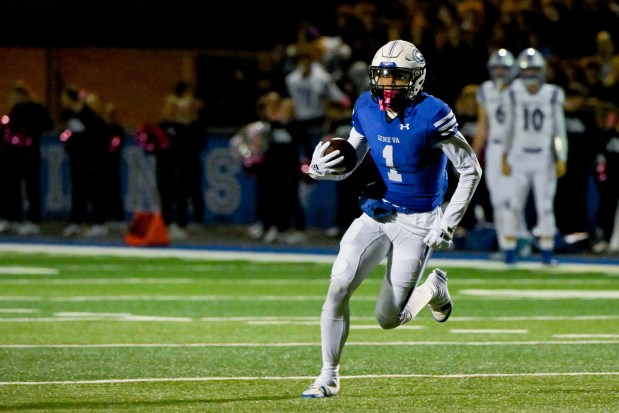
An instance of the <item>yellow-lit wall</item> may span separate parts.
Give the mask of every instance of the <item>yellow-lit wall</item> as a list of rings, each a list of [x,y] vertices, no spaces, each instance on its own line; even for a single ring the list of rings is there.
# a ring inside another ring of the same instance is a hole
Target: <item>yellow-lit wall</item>
[[[45,49],[17,48],[0,48],[0,113],[4,114],[8,112],[9,108],[9,91],[11,87],[16,80],[21,79],[28,83],[40,100],[47,102],[47,61]]]
[[[21,79],[31,86],[37,96],[47,105],[54,116],[59,115],[58,92],[64,83],[71,83],[97,95],[101,103],[111,102],[115,105],[119,119],[126,128],[130,129],[143,122],[153,122],[158,120],[160,106],[166,94],[170,93],[178,81],[185,80],[195,83],[195,58],[199,52],[190,50],[151,50],[96,48],[70,48],[54,49],[32,48],[0,48],[0,113],[4,114],[9,110],[8,91],[15,80]]]

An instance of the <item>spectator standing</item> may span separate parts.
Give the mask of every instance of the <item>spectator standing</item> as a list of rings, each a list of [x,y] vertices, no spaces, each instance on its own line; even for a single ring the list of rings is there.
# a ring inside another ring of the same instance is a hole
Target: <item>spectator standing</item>
[[[69,165],[71,188],[71,200],[70,223],[63,231],[63,235],[67,237],[81,235],[98,236],[107,234],[107,228],[105,224],[108,218],[106,191],[101,189],[106,187],[106,174],[105,161],[108,154],[108,128],[106,123],[87,102],[88,94],[75,86],[71,85],[63,89],[60,100],[63,109],[60,117],[63,129],[60,135],[60,139],[69,158]]]
[[[327,108],[329,103],[337,103],[346,108],[351,106],[350,98],[340,89],[332,75],[327,71],[319,61],[321,54],[321,49],[315,44],[310,43],[299,47],[298,54],[298,60],[294,70],[286,76],[285,81],[288,93],[292,99],[294,110],[294,117],[307,140],[315,141],[325,135],[327,131]]]
[[[169,144],[161,148],[156,153],[156,178],[161,200],[162,216],[172,239],[185,239],[188,235],[187,227],[189,220],[189,200],[191,200],[194,221],[199,224],[203,224],[205,209],[205,203],[202,191],[202,183],[203,169],[201,155],[206,144],[205,127],[202,122],[203,102],[195,96],[190,84],[184,81],[180,81],[176,85],[173,92],[165,97],[159,125],[167,136]]]
[[[565,93],[561,87],[546,82],[546,63],[542,54],[534,48],[527,48],[520,53],[516,61],[520,77],[512,82],[506,96],[508,120],[508,126],[502,158],[502,167],[504,175],[513,176],[514,192],[510,198],[508,211],[505,220],[505,234],[506,262],[512,264],[516,262],[516,244],[518,236],[518,221],[525,208],[529,192],[533,191],[539,236],[539,246],[543,265],[557,264],[553,254],[555,245],[556,223],[553,204],[557,185],[557,179],[565,175],[568,149],[564,113]]]
[[[345,108],[350,108],[351,102],[349,96],[341,90],[333,76],[324,67],[319,61],[322,55],[322,50],[317,42],[301,43],[298,46],[297,62],[294,70],[285,77],[287,91],[292,100],[294,111],[294,120],[297,125],[296,130],[300,134],[299,138],[303,145],[311,146],[320,140],[328,133],[331,122],[328,111],[329,107],[336,105]],[[296,214],[298,222],[297,227],[302,229],[305,225],[305,213],[300,203]]]
[[[122,150],[125,146],[126,132],[119,119],[115,105],[109,102],[104,105],[102,112],[102,116],[107,124],[108,151],[105,162],[107,182],[106,189],[107,194],[106,199],[108,206],[108,220],[118,226],[124,227],[125,217],[125,211],[122,193]]]
[[[591,227],[589,220],[587,195],[594,168],[596,156],[602,148],[602,137],[598,128],[594,108],[586,106],[588,91],[584,85],[574,82],[569,84],[566,90],[565,112],[567,137],[569,150],[567,160],[567,173],[558,180],[556,196],[554,201],[556,216],[557,227],[566,244],[573,245],[579,250],[588,250],[588,246]],[[583,194],[577,197],[573,194]]]
[[[40,180],[41,162],[40,144],[42,136],[54,127],[53,120],[46,106],[39,101],[32,90],[22,81],[16,81],[11,89],[9,98],[11,107],[10,112],[3,120],[3,133],[0,139],[0,182],[5,183],[0,191],[3,196],[0,218],[11,223],[18,235],[31,235],[40,233],[41,205],[41,184]],[[22,186],[24,187],[27,203],[27,209],[23,204]]]
[[[610,33],[608,31],[602,30],[597,33],[595,38],[596,50],[594,57],[600,66],[600,78],[603,80],[609,76],[612,70],[612,61],[615,54],[615,45]]]
[[[256,113],[259,119],[249,123],[240,128],[237,132],[230,140],[229,147],[232,157],[237,161],[242,164],[243,169],[250,177],[256,181],[256,199],[254,223],[248,228],[248,235],[254,239],[261,239],[265,234],[264,223],[267,219],[264,215],[268,212],[266,203],[267,199],[263,201],[261,188],[258,184],[258,177],[264,158],[264,153],[267,148],[268,119],[265,110],[265,100],[262,96],[256,103]],[[263,96],[267,95],[268,91]]]
[[[602,149],[597,160],[597,182],[599,197],[599,208],[597,216],[597,226],[599,229],[599,238],[594,246],[593,251],[597,253],[619,252],[619,131],[619,125],[616,106],[613,111],[609,113],[606,129],[603,133],[602,142]]]
[[[291,99],[283,97],[276,92],[269,92],[262,96],[257,103],[257,110],[260,120],[245,127],[232,139],[231,144],[234,156],[244,161],[244,166],[256,176],[256,207],[258,223],[250,228],[250,236],[261,239],[268,244],[281,240],[288,243],[297,243],[304,240],[305,223],[304,218],[298,216],[301,207],[299,197],[299,186],[301,175],[301,154],[308,153],[310,149],[297,129],[298,125],[293,118],[293,108]]]

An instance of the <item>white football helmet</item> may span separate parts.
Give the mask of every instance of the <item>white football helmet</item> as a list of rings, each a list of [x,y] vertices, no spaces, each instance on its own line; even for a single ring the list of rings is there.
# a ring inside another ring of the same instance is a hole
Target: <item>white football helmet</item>
[[[412,43],[402,40],[395,40],[389,42],[380,48],[376,53],[369,68],[370,86],[372,97],[379,102],[381,109],[392,108],[398,110],[404,107],[421,92],[426,74],[426,61],[419,49]],[[392,85],[380,85],[379,78],[392,77]],[[407,80],[406,85],[395,85],[395,79]]]
[[[515,59],[512,53],[505,48],[501,48],[493,52],[488,59],[487,66],[491,79],[499,89],[505,88],[513,79],[516,75]]]
[[[533,48],[527,48],[520,53],[517,59],[517,66],[519,75],[527,87],[538,87],[546,81],[546,62],[544,57],[541,52]]]

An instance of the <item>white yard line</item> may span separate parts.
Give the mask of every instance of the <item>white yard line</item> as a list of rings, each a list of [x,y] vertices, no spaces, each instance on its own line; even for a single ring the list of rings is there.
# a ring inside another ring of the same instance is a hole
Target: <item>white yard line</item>
[[[104,278],[94,278],[86,273],[82,278],[53,279],[47,278],[28,279],[18,278],[4,279],[0,278],[0,285],[107,285],[130,284],[205,284],[228,285],[263,285],[274,286],[279,285],[283,286],[292,285],[328,285],[328,273],[323,278],[315,279],[275,279],[271,278],[261,279],[176,278],[165,276],[158,278],[138,278],[134,277]],[[577,279],[546,278],[542,279],[523,275],[521,278],[492,278],[492,284],[501,284],[518,286],[523,285],[529,286],[534,285],[595,286],[616,285],[618,281],[612,278],[590,280],[585,278]],[[469,278],[467,274],[455,274],[450,280],[450,285],[464,286],[485,285],[489,283],[489,279]],[[365,279],[363,285],[381,285],[383,280],[379,277]]]
[[[85,380],[65,381],[36,381],[14,382],[0,382],[0,386],[20,386],[43,385],[87,385],[131,383],[185,382],[235,381],[277,381],[300,380],[314,380],[316,376],[241,376],[239,377],[206,377],[184,378],[152,378],[118,379]],[[464,374],[395,374],[373,375],[345,375],[341,376],[341,380],[389,378],[438,378],[447,379],[480,378],[523,377],[556,377],[615,376],[619,375],[619,372],[547,372],[541,373],[533,372],[531,373],[486,373]]]
[[[58,275],[59,271],[57,269],[47,268],[24,267],[22,266],[0,266],[0,274],[21,275]]]
[[[34,301],[38,302],[42,301],[59,302],[92,302],[121,301],[185,301],[189,302],[194,301],[237,301],[248,302],[263,301],[267,302],[274,301],[324,301],[324,295],[308,296],[244,296],[214,295],[184,296],[142,295],[104,296],[91,295],[93,296],[62,296],[58,297],[40,296],[0,296],[0,302],[23,301]],[[374,301],[376,296],[360,296],[356,297],[356,301]]]
[[[321,347],[321,342],[289,342],[287,343],[189,343],[185,344],[179,343],[119,343],[97,344],[0,344],[0,349],[80,349],[103,348],[209,348],[213,347],[236,348],[289,347]],[[470,347],[491,346],[529,346],[552,345],[580,345],[619,344],[619,340],[590,340],[586,340],[520,341],[484,341],[480,342],[422,341],[373,342],[347,342],[347,346],[377,347],[406,346],[466,346]]]
[[[119,285],[117,284],[128,285],[134,284],[138,285],[151,284],[193,284],[204,281],[187,278],[122,278],[112,279],[94,278],[86,276],[85,278],[75,279],[7,279],[4,280],[0,279],[0,285]]]
[[[526,334],[530,331],[523,329],[450,329],[449,332],[453,334]]]
[[[332,263],[336,254],[289,253],[279,252],[240,251],[196,249],[179,249],[164,247],[151,247],[147,248],[90,246],[34,244],[0,243],[0,251],[13,251],[25,253],[41,253],[90,256],[97,256],[152,257],[169,257],[205,260],[247,260],[261,262],[293,262]],[[507,265],[500,261],[495,261],[480,259],[432,258],[431,262],[433,266],[457,267],[496,270],[514,269],[541,270],[545,273],[564,272],[568,271],[581,272],[597,272],[619,274],[619,265],[611,263],[568,263],[549,267],[537,262],[521,262],[514,266]]]
[[[319,317],[277,317],[273,316],[261,317],[205,317],[201,318],[177,317],[167,317],[118,313],[71,312],[66,313],[57,313],[49,317],[0,317],[0,322],[5,323],[65,322],[70,321],[124,321],[133,322],[137,321],[180,322],[231,322],[235,323],[243,322],[249,325],[270,324],[284,324],[307,325],[319,324]],[[504,322],[517,321],[598,321],[619,320],[619,315],[594,315],[590,316],[543,316],[465,317],[452,316],[449,322],[494,321],[500,321]],[[375,326],[376,320],[372,317],[358,317],[352,316],[350,321],[361,322],[368,322]],[[0,313],[16,313],[37,312],[40,310],[34,309],[26,310],[0,309]]]
[[[126,302],[157,301],[170,302],[175,301],[198,302],[202,301],[207,302],[219,301],[224,302],[238,301],[243,302],[273,302],[324,301],[324,295],[298,295],[294,296],[274,295],[251,296],[209,295],[138,295],[104,296],[95,295],[83,296],[55,296],[33,295],[29,296],[0,296],[0,302],[39,302],[43,301],[56,302],[108,302],[113,301]],[[454,296],[463,297],[483,297],[488,300],[521,299],[553,300],[564,299],[596,300],[603,299],[614,300],[619,299],[619,290],[613,291],[581,290],[508,290],[494,289],[490,290],[476,289],[474,290],[461,290]],[[372,302],[376,300],[375,295],[356,295],[353,300],[357,302]]]
[[[507,298],[514,299],[541,299],[545,300],[554,299],[619,299],[619,290],[611,291],[589,290],[559,290],[555,289],[549,290],[529,290],[491,289],[466,289],[458,291],[458,295],[478,296],[493,300],[501,300]]]

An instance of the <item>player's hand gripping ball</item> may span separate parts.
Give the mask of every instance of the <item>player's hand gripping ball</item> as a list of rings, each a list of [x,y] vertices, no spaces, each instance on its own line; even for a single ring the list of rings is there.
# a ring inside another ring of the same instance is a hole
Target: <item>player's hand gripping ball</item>
[[[355,166],[357,162],[357,156],[356,152],[354,148],[346,139],[336,137],[329,140],[330,144],[326,149],[324,155],[326,155],[336,150],[340,150],[339,156],[343,156],[343,160],[335,166],[343,166],[345,169],[344,173],[352,171]]]

